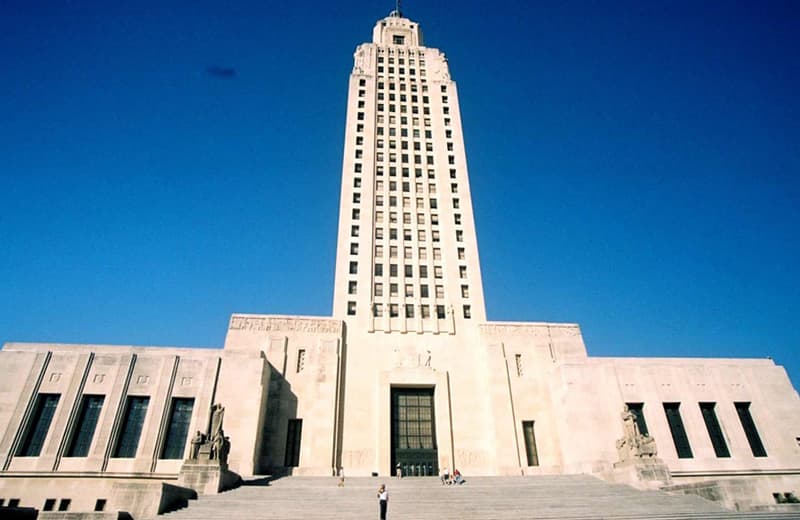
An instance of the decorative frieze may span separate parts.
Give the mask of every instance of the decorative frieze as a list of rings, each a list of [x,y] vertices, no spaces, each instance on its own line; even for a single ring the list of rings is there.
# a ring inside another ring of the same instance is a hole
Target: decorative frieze
[[[488,323],[479,326],[480,333],[484,336],[499,337],[517,337],[521,336],[530,337],[549,337],[553,338],[562,337],[573,337],[581,335],[580,329],[578,325],[559,325],[512,323]]]
[[[264,316],[249,316],[235,315],[230,318],[229,330],[245,331],[250,332],[294,332],[328,334],[341,334],[342,321],[331,319],[303,318],[279,318]]]

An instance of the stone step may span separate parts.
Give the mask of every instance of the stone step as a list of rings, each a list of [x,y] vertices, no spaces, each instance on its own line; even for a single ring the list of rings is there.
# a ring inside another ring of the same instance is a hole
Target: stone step
[[[797,513],[769,512],[736,513],[722,509],[719,505],[693,495],[672,495],[658,491],[640,491],[625,485],[611,484],[587,475],[559,475],[535,477],[469,477],[463,485],[444,485],[435,477],[398,479],[361,477],[347,478],[344,487],[337,487],[338,479],[331,477],[312,477],[256,478],[237,489],[216,495],[206,495],[190,502],[187,508],[162,516],[171,520],[230,520],[236,518],[246,518],[254,520],[321,520],[374,518],[378,515],[377,487],[384,482],[390,493],[388,518],[429,520],[454,519],[470,520],[499,519],[554,519],[567,520],[590,519],[629,520],[644,518],[659,520],[683,519],[692,520],[719,520],[723,519],[762,520],[797,519]]]

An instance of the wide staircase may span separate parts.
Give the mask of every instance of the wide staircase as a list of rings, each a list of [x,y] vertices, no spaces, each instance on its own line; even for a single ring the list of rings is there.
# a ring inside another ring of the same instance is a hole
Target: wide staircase
[[[347,478],[344,487],[338,487],[338,479],[331,477],[296,477],[253,479],[237,489],[216,495],[206,495],[190,502],[187,508],[161,516],[167,520],[265,520],[270,519],[293,520],[378,519],[377,487],[384,482],[389,492],[388,519],[442,520],[529,519],[555,519],[566,520],[589,519],[765,519],[798,519],[799,513],[765,512],[736,513],[722,509],[719,505],[696,496],[669,494],[657,491],[640,491],[627,486],[611,484],[587,475],[563,475],[534,477],[469,477],[463,485],[443,485],[436,477],[399,479],[387,478]]]

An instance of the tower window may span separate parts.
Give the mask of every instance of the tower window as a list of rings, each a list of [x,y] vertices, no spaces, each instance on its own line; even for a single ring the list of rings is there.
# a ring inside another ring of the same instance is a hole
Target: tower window
[[[161,456],[162,459],[182,459],[184,454],[186,441],[189,431],[189,427],[193,410],[194,398],[173,398],[168,427],[166,439]]]
[[[766,457],[767,454],[759,435],[754,421],[750,412],[750,402],[735,402],[735,407],[754,457]]]
[[[471,306],[469,305],[464,305],[463,308],[463,317],[466,319],[470,319],[471,317]]]
[[[81,409],[77,426],[67,452],[67,457],[86,457],[88,454],[100,413],[104,400],[104,396],[100,395],[85,395],[82,400]]]
[[[123,424],[114,453],[114,457],[119,458],[134,458],[138,449],[138,445],[147,411],[149,403],[149,397],[145,396],[128,396],[126,406]]]
[[[445,319],[446,315],[445,310],[445,306],[443,305],[436,305],[436,311],[437,319]]]
[[[393,44],[398,45],[404,45],[404,36],[402,35],[393,35]]]
[[[38,394],[36,402],[35,409],[25,435],[25,439],[17,453],[17,456],[28,457],[38,457],[43,446],[58,403],[60,396],[59,394]]]
[[[693,458],[693,454],[689,442],[684,426],[679,409],[680,403],[664,403],[663,405],[678,457],[681,458]]]
[[[352,316],[356,314],[356,303],[351,301],[347,303],[347,315],[348,315]]]
[[[348,294],[349,294],[353,295],[357,293],[357,281],[349,281],[348,284]]]
[[[699,403],[699,404],[706,427],[716,455],[719,458],[729,458],[730,454],[721,428],[715,412],[715,403],[711,402]]]
[[[349,263],[349,273],[352,274],[357,274],[358,270],[358,263],[353,261]]]

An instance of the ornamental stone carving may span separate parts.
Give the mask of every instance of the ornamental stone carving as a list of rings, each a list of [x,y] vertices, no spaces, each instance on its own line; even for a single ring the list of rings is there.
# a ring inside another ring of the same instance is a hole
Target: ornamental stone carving
[[[373,59],[373,47],[369,45],[360,45],[354,54],[354,63],[353,74],[364,74],[371,71]]]

